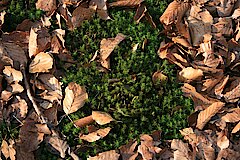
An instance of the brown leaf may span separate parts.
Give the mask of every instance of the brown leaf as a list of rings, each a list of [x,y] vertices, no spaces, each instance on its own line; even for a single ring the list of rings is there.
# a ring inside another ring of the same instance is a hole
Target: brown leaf
[[[86,8],[80,5],[81,6],[79,6],[73,11],[72,16],[71,23],[72,21],[73,28],[75,28],[80,27],[84,20],[90,20],[94,14],[96,10],[97,7],[96,6],[92,6],[88,8]]]
[[[120,154],[118,154],[115,150],[112,150],[104,152],[98,154],[97,156],[93,157],[89,157],[88,160],[118,160],[120,156]]]
[[[4,18],[6,14],[6,11],[4,11],[0,13],[0,30],[2,26],[2,25],[4,22]]]
[[[137,9],[136,13],[134,17],[134,21],[136,21],[136,23],[139,23],[141,19],[145,16],[145,14],[147,11],[147,9],[145,5],[144,4],[140,4]]]
[[[52,148],[56,150],[60,153],[61,158],[65,158],[66,154],[65,151],[66,153],[66,151],[69,147],[66,141],[64,141],[61,139],[56,135],[51,135],[53,136],[49,136],[46,138],[46,142],[51,145]]]
[[[37,131],[41,133],[47,134],[51,134],[52,133],[48,127],[47,124],[35,124],[36,128],[37,126]]]
[[[211,146],[211,144],[200,143],[198,146],[199,149],[203,151],[203,153],[202,158],[208,160],[212,160],[216,159],[215,153],[215,149]]]
[[[74,122],[75,125],[79,127],[84,127],[94,122],[94,121],[92,117],[92,115],[89,115],[91,116],[84,117],[75,121]]]
[[[214,25],[213,23],[212,32],[216,34],[219,33],[221,35],[231,36],[233,33],[233,31],[232,20],[228,18],[223,17],[225,18],[220,18],[215,21],[217,21]]]
[[[43,84],[45,89],[49,91],[54,91],[58,93],[58,94],[62,96],[62,93],[61,84],[55,76],[51,74],[42,74],[38,76],[38,78]]]
[[[109,7],[135,7],[142,3],[144,0],[118,0],[118,1],[110,3],[109,2]]]
[[[212,104],[208,107],[208,108],[204,110],[199,113],[197,121],[197,125],[196,127],[200,129],[201,131],[207,123],[212,117],[213,116],[221,110],[224,105],[225,107],[225,103],[221,102],[216,102]]]
[[[80,139],[90,142],[94,142],[100,139],[105,137],[106,136],[107,136],[111,129],[112,128],[108,127],[106,128],[97,130],[97,131],[90,133],[87,135],[82,135],[81,134]]]
[[[154,72],[154,74],[152,76],[152,80],[154,85],[157,85],[160,81],[160,85],[166,84],[168,80],[168,77],[165,75],[160,71],[158,71]]]
[[[63,101],[63,109],[66,114],[70,114],[77,111],[79,109],[83,106],[88,98],[88,95],[86,91],[85,87],[79,85],[73,82],[72,82],[70,83],[69,83],[65,90],[65,97]]]
[[[182,20],[182,18],[185,13],[189,8],[190,7],[189,3],[174,1],[170,3],[167,8],[163,14],[160,18],[160,22],[165,25],[167,26],[178,22]]]
[[[231,84],[230,87],[230,91],[226,92],[224,95],[225,101],[228,102],[235,102],[239,100],[240,96],[240,91],[239,93],[240,87],[240,78],[236,78]]]
[[[231,133],[237,133],[240,129],[240,122],[238,122],[238,123],[233,129]]]
[[[78,3],[82,1],[80,0],[60,0],[61,3],[69,5],[73,5]]]
[[[176,150],[175,152],[174,150],[174,159],[179,160],[191,160],[193,158],[191,154],[190,149],[189,149],[187,144],[182,142],[181,140],[173,139],[171,145],[171,149]]]
[[[135,160],[135,159],[138,155],[138,153],[134,152],[135,149],[138,143],[136,142],[138,141],[131,141],[131,140],[127,143],[129,144],[124,145],[119,148],[120,152],[121,155],[123,160]]]
[[[56,0],[52,0],[46,1],[42,0],[38,0],[36,3],[36,9],[40,9],[46,12],[47,12],[47,14],[48,16],[52,14],[57,8],[56,4]]]
[[[234,123],[240,121],[240,108],[234,108],[232,109],[225,115],[220,118],[226,122]]]
[[[229,160],[238,160],[240,159],[240,155],[239,151],[235,151],[229,148],[225,149],[219,151],[221,152],[219,152],[217,157],[216,160],[220,160],[224,159]]]
[[[16,158],[15,159],[16,152],[13,146],[15,142],[13,141],[15,140],[10,139],[9,142],[11,144],[7,145],[9,144],[4,140],[2,140],[1,151],[7,160],[9,157],[11,160],[15,160]]]
[[[6,90],[7,90],[13,93],[13,94],[22,93],[24,90],[23,86],[16,82],[14,83],[13,83],[9,86],[7,86]]]
[[[101,62],[102,66],[108,69],[110,68],[110,64],[109,60],[110,61],[109,57],[112,52],[117,45],[123,40],[125,39],[125,35],[124,35],[120,33],[119,32],[115,38],[113,38],[103,39],[100,44],[100,54]]]
[[[234,3],[238,0],[231,0],[227,1],[220,1],[220,5],[218,6],[216,6],[217,12],[220,17],[223,17],[230,16],[230,15],[232,12],[234,5]]]
[[[51,70],[53,65],[53,60],[52,56],[48,53],[40,52],[42,53],[37,54],[29,66],[29,72],[32,73],[47,72],[49,72],[50,68]]]
[[[29,33],[29,32],[32,26],[36,24],[36,23],[33,22],[29,19],[24,19],[21,23],[17,25],[16,30],[19,31],[28,31],[28,35]]]
[[[219,146],[221,150],[228,148],[230,144],[230,142],[226,135],[225,135],[224,131],[223,131],[219,133],[217,138],[217,142],[218,148]]]
[[[39,25],[37,26],[35,28],[35,26],[31,28],[29,40],[29,57],[32,57],[36,55],[41,52],[43,52],[50,47],[51,39],[49,32],[48,34],[48,29],[44,28]]]
[[[14,97],[14,100],[11,105],[12,109],[15,111],[16,115],[15,115],[18,119],[22,121],[24,119],[25,119],[26,116],[28,111],[28,106],[27,102],[23,99],[22,99],[18,96],[17,95],[15,99]]]
[[[154,153],[155,153],[153,139],[152,137],[146,134],[143,134],[142,136],[141,134],[140,141],[141,139],[141,143],[138,147],[138,152],[143,156],[141,157],[145,160],[148,160],[153,159]]]
[[[8,84],[10,84],[14,82],[18,82],[23,80],[23,76],[21,72],[17,70],[16,70],[10,66],[5,66],[4,70],[3,71],[6,81],[7,79]]]
[[[112,116],[107,113],[99,111],[92,111],[92,116],[93,120],[97,122],[98,124],[103,125],[110,123],[112,121],[113,121],[115,120],[111,117]]]
[[[106,1],[108,0],[91,0],[89,4],[91,6],[97,6],[97,13],[101,19],[106,20],[111,19],[108,15]]]
[[[184,81],[191,80],[196,80],[202,77],[203,75],[203,71],[199,69],[196,69],[192,67],[186,67],[188,68],[183,68],[182,71],[179,72],[180,78],[180,79]]]

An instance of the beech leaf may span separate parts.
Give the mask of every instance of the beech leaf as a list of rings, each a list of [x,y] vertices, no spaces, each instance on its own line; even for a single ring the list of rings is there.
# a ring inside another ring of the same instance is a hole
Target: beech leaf
[[[118,160],[120,156],[120,154],[118,154],[115,150],[112,150],[104,152],[98,154],[98,155],[94,157],[90,157],[86,160]]]
[[[35,58],[33,60],[29,66],[29,72],[32,73],[47,72],[49,72],[50,69],[52,69],[53,63],[53,59],[51,55],[47,53],[42,52],[38,54],[37,54]]]
[[[110,123],[112,121],[113,121],[115,120],[111,117],[112,116],[107,113],[99,111],[92,111],[92,116],[93,120],[95,120],[98,124],[103,125]]]
[[[90,142],[94,142],[100,139],[105,137],[106,136],[107,136],[111,129],[112,128],[108,127],[106,128],[97,130],[97,131],[89,133],[88,135],[82,135],[81,134],[80,139]]]

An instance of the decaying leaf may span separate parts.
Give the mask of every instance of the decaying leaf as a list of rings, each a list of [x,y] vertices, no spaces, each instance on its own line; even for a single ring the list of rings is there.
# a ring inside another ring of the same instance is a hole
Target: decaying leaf
[[[112,150],[104,152],[98,154],[98,155],[94,157],[90,157],[86,160],[118,160],[120,156],[120,154],[118,154],[115,150]]]
[[[53,60],[52,56],[48,53],[40,52],[42,53],[37,54],[35,58],[33,60],[29,66],[29,72],[32,73],[47,72],[49,72],[50,68],[51,70],[53,66]]]
[[[224,120],[226,122],[234,123],[240,121],[240,108],[235,108],[233,109],[232,109],[225,115],[220,119]]]
[[[98,111],[92,111],[92,116],[93,120],[97,122],[98,124],[103,125],[110,123],[111,121],[115,121],[114,120],[111,116],[112,115],[107,114],[109,113]]]
[[[139,154],[134,151],[138,143],[136,142],[138,141],[130,141],[128,144],[124,145],[119,148],[120,150],[121,155],[123,160],[134,160],[138,155]]]
[[[168,79],[169,78],[160,71],[156,71],[156,73],[155,71],[152,77],[152,80],[154,85],[158,85],[159,82],[161,84],[159,85],[166,84],[168,80]]]
[[[94,122],[92,115],[85,117],[77,120],[75,121],[74,122],[75,125],[79,127],[85,127],[85,126],[90,124]]]
[[[220,102],[216,102],[212,104],[208,107],[208,108],[204,110],[199,113],[197,121],[197,126],[195,126],[201,130],[212,117],[213,116],[220,111],[225,104],[226,103]]]
[[[97,131],[90,133],[87,135],[82,135],[81,134],[80,139],[90,142],[94,142],[100,139],[105,137],[106,136],[107,136],[111,129],[112,128],[108,127],[106,128],[97,130]]]
[[[230,144],[230,142],[226,135],[225,134],[223,130],[222,132],[220,132],[217,139],[217,143],[218,147],[222,150],[228,148]]]
[[[186,143],[183,143],[181,140],[173,139],[171,145],[171,147],[174,151],[175,149],[174,154],[174,159],[179,160],[188,160],[192,159],[192,156],[190,151]]]
[[[73,82],[72,82],[70,83],[69,83],[65,90],[65,97],[63,101],[63,109],[66,114],[70,114],[77,111],[79,109],[83,106],[88,98],[88,95],[86,91],[85,87],[79,85]]]
[[[237,133],[240,129],[240,122],[238,122],[238,123],[233,129],[231,133]]]
[[[236,78],[236,80],[232,82],[230,88],[231,90],[225,93],[224,96],[225,100],[228,102],[235,102],[239,100],[240,96],[240,91],[239,93],[240,87],[240,78]]]

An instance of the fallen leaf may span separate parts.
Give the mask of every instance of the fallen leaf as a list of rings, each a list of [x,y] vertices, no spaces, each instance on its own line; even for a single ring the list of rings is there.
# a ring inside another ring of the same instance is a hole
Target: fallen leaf
[[[112,121],[113,121],[115,120],[111,117],[112,116],[107,113],[99,111],[92,111],[92,116],[93,120],[97,122],[98,124],[103,125],[110,123]]]
[[[92,115],[89,115],[91,116],[84,117],[75,121],[74,122],[75,125],[79,127],[84,127],[94,122],[94,121],[92,117]]]
[[[107,0],[91,0],[89,4],[91,6],[97,6],[97,13],[101,19],[106,20],[107,20],[111,19],[108,14],[107,10],[107,6],[106,4]]]
[[[154,85],[158,85],[160,82],[160,85],[163,85],[167,83],[168,79],[169,78],[160,71],[157,71],[153,73],[155,74],[152,75],[152,80]]]
[[[228,148],[230,144],[230,141],[229,140],[223,131],[221,132],[220,132],[217,139],[217,143],[218,147],[220,147],[221,150]]]
[[[131,141],[131,140],[127,143],[129,144],[124,145],[119,148],[121,156],[122,156],[122,160],[134,160],[138,155],[138,153],[134,151],[138,143],[136,142],[138,141]]]
[[[5,76],[6,81],[7,79],[8,84],[11,84],[13,82],[18,82],[23,80],[23,76],[21,72],[21,71],[16,70],[10,66],[5,66],[4,70],[3,71],[3,72]]]
[[[234,123],[240,121],[240,108],[234,108],[232,109],[225,115],[220,118],[226,122]]]
[[[53,91],[58,93],[58,94],[62,96],[62,93],[61,84],[55,76],[51,74],[41,74],[37,77],[43,84],[45,89],[49,91]]]
[[[26,118],[28,110],[28,105],[26,101],[20,97],[18,96],[16,96],[13,101],[11,105],[11,106],[15,112],[16,114],[15,116],[20,120],[22,121],[23,120]]]
[[[145,16],[145,14],[147,11],[147,9],[145,5],[141,4],[140,4],[137,9],[136,13],[134,17],[134,21],[136,21],[136,23],[139,23],[141,19]]]
[[[112,128],[108,127],[106,128],[97,130],[97,131],[90,133],[87,135],[82,135],[81,134],[80,139],[90,142],[94,142],[100,139],[105,137],[106,136],[107,136],[111,129]]]
[[[19,31],[28,31],[29,32],[30,31],[32,26],[36,24],[37,23],[35,23],[29,19],[24,19],[21,23],[17,25],[16,30]]]
[[[179,160],[189,160],[193,158],[191,154],[190,149],[189,149],[187,144],[182,142],[181,140],[173,139],[171,145],[171,149],[175,150],[174,153],[174,159]]]
[[[109,3],[109,7],[135,7],[141,4],[144,0],[119,0],[115,2]]]
[[[96,6],[92,6],[88,8],[86,8],[80,5],[81,6],[79,6],[73,11],[72,16],[71,23],[72,21],[73,28],[75,28],[80,27],[84,20],[90,20],[94,14],[96,10],[97,7]]]
[[[216,102],[212,104],[208,107],[208,108],[204,110],[199,113],[197,121],[197,125],[196,127],[200,129],[201,131],[207,123],[212,117],[213,116],[221,110],[224,105],[225,107],[225,103],[221,102]]]
[[[46,27],[42,27],[39,25],[35,27],[32,27],[31,29],[29,39],[29,57],[32,58],[32,57],[37,55],[38,53],[43,52],[50,47],[51,41],[51,37],[49,33],[48,34],[48,29],[44,28]]]
[[[49,72],[50,68],[51,70],[53,65],[53,60],[52,56],[48,53],[40,52],[42,53],[37,54],[30,64],[29,67],[29,72],[32,73],[47,72]]]
[[[184,81],[191,80],[195,80],[201,78],[203,75],[203,71],[199,69],[196,69],[192,67],[186,67],[188,68],[183,68],[182,71],[179,72],[180,78],[180,79]]]
[[[51,145],[52,148],[56,150],[60,153],[60,157],[63,158],[65,158],[66,154],[65,151],[66,153],[66,151],[69,147],[66,141],[64,141],[57,136],[55,135],[51,135],[53,136],[49,136],[46,138],[46,142]]]
[[[115,150],[111,150],[109,151],[103,152],[98,154],[98,155],[94,157],[90,157],[86,159],[88,160],[118,160],[120,156],[120,154],[118,154]]]
[[[239,100],[240,96],[240,91],[239,93],[240,87],[240,78],[237,78],[231,83],[230,88],[231,90],[225,93],[224,96],[226,102],[235,102]]]
[[[2,25],[4,22],[4,18],[6,14],[6,11],[4,11],[0,13],[0,30],[2,26]]]
[[[2,140],[1,151],[7,160],[9,157],[11,160],[15,160],[16,151],[13,146],[15,144],[14,140],[10,139],[9,142],[9,146],[7,142],[8,141]]]
[[[88,98],[88,95],[86,91],[85,87],[79,85],[73,82],[72,82],[70,83],[69,83],[65,90],[65,97],[63,101],[63,109],[66,114],[70,114],[77,111],[79,109],[83,106]]]
[[[47,12],[47,14],[48,16],[52,14],[57,8],[56,0],[50,0],[46,2],[47,1],[42,0],[38,0],[36,3],[36,9],[40,9],[46,12]]]
[[[117,45],[122,41],[124,40],[126,36],[120,33],[119,32],[115,38],[113,38],[103,39],[100,44],[100,54],[101,62],[102,66],[108,69],[110,68],[110,64],[109,60],[110,61],[109,57],[112,52]]]
[[[233,129],[231,133],[237,133],[240,129],[240,122],[238,122],[238,123]]]

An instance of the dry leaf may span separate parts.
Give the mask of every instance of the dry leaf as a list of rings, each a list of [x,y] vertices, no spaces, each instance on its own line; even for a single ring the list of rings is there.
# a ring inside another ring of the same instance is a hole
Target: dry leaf
[[[190,7],[189,3],[174,1],[170,3],[167,8],[163,14],[160,18],[160,22],[165,25],[167,26],[177,22],[181,21],[182,18],[185,13],[189,8]]]
[[[39,25],[35,27],[33,27],[31,28],[29,40],[29,57],[32,57],[36,55],[41,52],[43,52],[50,47],[51,39],[47,29]]]
[[[219,146],[221,150],[228,148],[230,144],[230,142],[226,135],[225,134],[223,130],[222,132],[220,132],[219,136],[218,134],[217,142],[218,148]]]
[[[22,121],[26,116],[28,111],[28,106],[27,102],[23,99],[22,99],[18,96],[17,95],[15,99],[14,97],[14,100],[11,105],[12,109],[15,111],[16,115],[15,115],[18,119]]]
[[[240,122],[238,122],[238,123],[233,129],[231,133],[237,133],[240,129]]]
[[[47,72],[49,72],[50,68],[51,70],[53,65],[53,60],[52,56],[48,53],[40,52],[42,53],[37,54],[29,66],[29,72],[32,73]]]
[[[86,91],[85,87],[79,85],[73,82],[72,82],[70,83],[69,83],[65,90],[65,97],[63,101],[63,109],[66,114],[70,114],[77,111],[79,109],[83,106],[88,98],[88,95]]]
[[[192,159],[192,155],[191,154],[190,149],[189,149],[187,144],[182,142],[181,140],[173,139],[171,145],[171,149],[176,150],[175,152],[174,150],[174,160],[190,160]]]
[[[160,71],[157,71],[153,73],[155,74],[152,75],[152,80],[154,85],[155,85],[159,84],[157,83],[160,82],[160,85],[165,84],[167,83],[168,79],[169,78]]]
[[[201,78],[203,75],[203,71],[199,69],[196,69],[192,67],[188,67],[183,69],[181,69],[183,70],[179,72],[180,78],[180,79],[184,81],[191,80],[195,80]]]
[[[240,78],[236,78],[231,84],[230,88],[231,90],[225,93],[224,96],[226,102],[235,102],[239,100],[240,96],[240,91],[239,93],[240,87]]]
[[[98,155],[94,157],[90,157],[86,160],[118,160],[120,156],[120,154],[118,154],[115,150],[112,150],[104,152],[98,154]]]
[[[225,104],[226,103],[220,102],[216,102],[212,104],[208,107],[208,108],[204,110],[199,113],[197,121],[197,126],[195,126],[201,130],[202,130],[207,123],[212,117],[213,116],[220,111]]]
[[[94,121],[92,117],[92,115],[89,115],[91,116],[84,117],[75,121],[74,122],[75,125],[79,127],[84,127],[94,122]]]
[[[54,135],[47,137],[46,140],[48,144],[50,144],[53,149],[57,150],[60,154],[61,158],[65,158],[66,154],[65,151],[66,153],[66,151],[69,147],[66,141],[61,140],[58,136]]]
[[[141,4],[144,0],[118,0],[115,2],[109,3],[109,7],[135,7]]]
[[[15,142],[13,141],[15,140],[10,139],[9,142],[11,144],[7,145],[9,144],[4,140],[2,140],[1,151],[3,155],[4,155],[6,159],[10,158],[11,160],[15,160],[16,151],[15,150],[13,146]]]
[[[90,133],[87,135],[82,135],[81,134],[80,139],[90,142],[94,142],[100,139],[105,137],[106,136],[107,136],[111,129],[112,128],[108,127],[106,128],[97,130],[97,131]]]
[[[91,6],[97,6],[97,13],[101,19],[106,20],[111,19],[108,15],[106,1],[108,0],[91,0],[89,4]]]
[[[240,108],[234,108],[230,110],[231,111],[226,114],[227,115],[222,116],[222,118],[220,118],[226,122],[234,123],[240,121]]]
[[[13,82],[18,82],[23,80],[23,76],[21,72],[16,70],[10,66],[5,66],[5,67],[3,71],[3,72],[5,76],[6,81],[7,79],[8,84],[11,84]]]
[[[0,30],[2,26],[2,25],[4,22],[4,18],[6,14],[6,11],[4,11],[0,13]]]
[[[90,20],[94,14],[96,10],[97,7],[96,6],[92,6],[88,8],[86,8],[80,5],[81,6],[79,6],[73,11],[72,16],[71,23],[72,21],[73,28],[75,28],[81,26],[81,24],[82,24],[84,20]]]
[[[50,74],[42,74],[38,76],[38,78],[43,84],[45,89],[49,91],[54,91],[58,93],[60,95],[62,95],[61,83],[58,80],[54,75]]]
[[[56,0],[51,0],[47,1],[43,0],[38,0],[36,3],[36,9],[40,9],[46,12],[48,12],[47,14],[48,16],[52,14],[57,8],[56,4]]]
[[[113,121],[115,120],[111,117],[112,116],[107,113],[99,111],[92,111],[92,116],[93,120],[97,122],[98,124],[103,125],[110,123],[112,121]]]
[[[122,160],[134,160],[138,155],[138,153],[134,152],[135,149],[138,143],[136,142],[138,141],[131,141],[131,140],[127,143],[129,144],[124,145],[119,148],[121,156],[122,156]]]
[[[31,28],[34,24],[37,24],[33,22],[29,19],[24,19],[21,23],[17,25],[16,30],[19,31],[28,31],[29,32]]]
[[[136,23],[139,23],[141,19],[145,16],[145,14],[147,11],[147,9],[145,5],[142,4],[141,3],[137,9],[136,13],[134,17],[134,21],[136,21]]]
[[[109,57],[112,52],[117,45],[123,40],[125,39],[125,35],[124,35],[120,33],[114,38],[103,39],[100,44],[100,54],[101,62],[102,66],[108,69],[110,68],[110,61]]]

